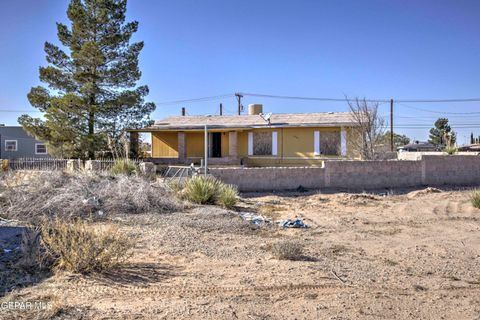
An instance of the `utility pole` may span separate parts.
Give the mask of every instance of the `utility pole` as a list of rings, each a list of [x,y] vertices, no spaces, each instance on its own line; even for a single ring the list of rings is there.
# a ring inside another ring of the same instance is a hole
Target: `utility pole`
[[[391,99],[390,102],[390,140],[391,150],[393,153],[394,149],[394,140],[393,123],[393,99]]]
[[[235,93],[236,98],[237,96],[238,106],[238,115],[241,115],[242,107],[241,102],[241,98],[243,98],[243,95],[239,93]]]
[[[223,115],[223,106],[221,102],[220,105],[220,116]]]

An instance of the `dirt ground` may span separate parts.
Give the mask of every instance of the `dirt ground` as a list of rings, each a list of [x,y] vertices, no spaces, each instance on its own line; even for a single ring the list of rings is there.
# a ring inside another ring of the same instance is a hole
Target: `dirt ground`
[[[7,294],[1,301],[49,301],[52,307],[48,311],[34,312],[1,310],[0,319],[30,318],[84,319],[480,319],[480,210],[473,208],[469,201],[469,191],[426,192],[383,196],[372,195],[304,193],[245,194],[235,213],[211,206],[195,207],[186,211],[166,215],[150,214],[119,216],[113,221],[137,238],[138,244],[128,265],[107,275],[85,276],[66,274],[52,276],[36,284]],[[257,226],[242,220],[238,214],[242,212],[256,212],[273,219],[300,218],[310,227],[304,229],[283,229],[277,225]],[[303,244],[306,254],[297,261],[275,259],[269,250],[270,245],[285,239],[295,239]]]

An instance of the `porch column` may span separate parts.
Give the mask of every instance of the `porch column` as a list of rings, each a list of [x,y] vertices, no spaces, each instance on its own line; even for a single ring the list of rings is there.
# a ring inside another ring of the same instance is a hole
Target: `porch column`
[[[229,132],[229,156],[231,157],[235,157],[235,159],[238,155],[237,146],[237,141],[238,133],[235,131],[231,132]]]
[[[342,157],[346,157],[347,155],[347,133],[345,127],[341,127],[341,155]]]
[[[134,159],[139,157],[139,133],[137,132],[130,132],[129,143],[130,141],[130,149],[128,150],[129,154],[129,157]]]
[[[178,132],[178,158],[180,162],[184,162],[185,161],[187,157],[186,152],[187,151],[186,146],[186,133],[184,132]]]

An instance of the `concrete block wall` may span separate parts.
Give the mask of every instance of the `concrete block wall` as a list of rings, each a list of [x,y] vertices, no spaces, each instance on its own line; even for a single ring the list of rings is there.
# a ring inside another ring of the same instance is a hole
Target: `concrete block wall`
[[[352,188],[356,189],[369,188],[371,189],[376,188],[408,187],[422,184],[422,163],[419,161],[380,161],[330,161],[325,163],[328,178],[327,183],[327,187],[338,188]]]
[[[237,185],[240,191],[259,191],[282,190],[295,189],[301,186],[312,189],[325,187],[325,182],[324,178],[325,172],[325,168],[315,167],[265,167],[261,168],[212,168],[208,171],[216,177],[226,183]]]
[[[422,186],[461,185],[480,185],[480,156],[454,156],[425,156],[419,161],[326,161],[324,167],[274,167],[252,168],[211,168],[210,173],[226,183],[237,185],[241,191],[264,191],[297,189],[300,185],[311,189],[332,188],[360,190]]]
[[[451,156],[423,156],[422,160],[425,164],[425,184],[430,185],[440,185],[444,184],[459,185],[473,185],[480,184],[480,156],[460,155],[453,155]]]

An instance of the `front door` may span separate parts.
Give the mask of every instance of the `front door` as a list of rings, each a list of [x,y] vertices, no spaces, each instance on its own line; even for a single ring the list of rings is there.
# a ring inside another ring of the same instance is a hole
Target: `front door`
[[[216,132],[212,133],[212,152],[211,156],[213,157],[217,157],[217,158],[221,157],[221,133],[219,132]]]

